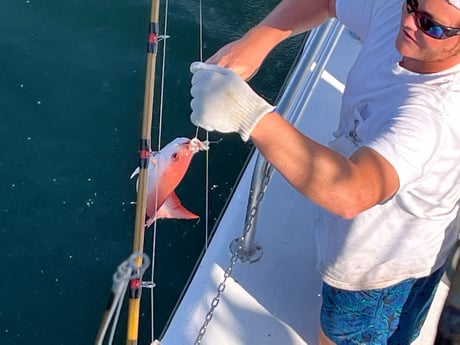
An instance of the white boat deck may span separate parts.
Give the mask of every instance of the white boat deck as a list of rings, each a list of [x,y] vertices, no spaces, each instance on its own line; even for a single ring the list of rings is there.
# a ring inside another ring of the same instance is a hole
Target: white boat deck
[[[247,264],[237,262],[231,275],[226,281],[225,288],[200,344],[228,345],[255,344],[317,344],[317,334],[319,322],[321,283],[316,267],[316,253],[313,226],[313,205],[290,186],[280,175],[275,172],[263,199],[257,229],[257,241],[263,250],[263,257],[255,263]],[[254,157],[245,172],[223,217],[209,248],[204,257],[168,328],[160,340],[162,345],[178,345],[193,344],[204,322],[212,301],[216,297],[219,284],[223,282],[225,269],[230,265],[231,253],[228,247],[232,241],[242,235],[254,161]],[[298,125],[300,129],[320,142],[326,143],[330,139],[338,118],[341,94],[348,69],[360,48],[360,42],[345,30],[338,46],[330,60],[305,115]],[[416,344],[432,344],[436,333],[437,321],[448,288],[442,284],[424,329]]]

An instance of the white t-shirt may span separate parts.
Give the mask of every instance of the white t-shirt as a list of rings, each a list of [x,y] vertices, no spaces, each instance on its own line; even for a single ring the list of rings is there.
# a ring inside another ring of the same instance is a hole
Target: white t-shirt
[[[460,65],[443,72],[431,74],[417,74],[400,67],[398,63],[401,58],[395,46],[403,4],[402,0],[337,0],[336,6],[338,19],[364,40],[362,49],[348,76],[347,85],[343,98],[340,124],[329,146],[348,157],[360,146],[367,146],[378,152],[391,163],[399,175],[400,187],[396,195],[389,200],[362,213],[350,221],[320,209],[316,220],[317,230],[318,266],[325,282],[335,287],[352,290],[362,290],[386,287],[409,277],[425,277],[442,266],[457,237],[455,218],[458,213],[460,194]]]

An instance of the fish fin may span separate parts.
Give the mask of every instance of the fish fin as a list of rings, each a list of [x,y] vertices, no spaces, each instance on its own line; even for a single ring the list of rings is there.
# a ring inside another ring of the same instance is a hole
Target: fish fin
[[[139,174],[140,170],[140,169],[138,166],[133,172],[130,177],[130,179],[132,179]],[[154,157],[154,155],[151,155],[150,158],[150,163],[154,164],[155,165],[157,164],[157,160]]]
[[[173,191],[170,195],[159,209],[156,214],[156,218],[160,219],[160,218],[183,219],[194,219],[199,218],[199,216],[186,209],[181,203],[177,196]]]
[[[157,218],[153,217],[152,217],[148,219],[147,220],[145,224],[145,228],[146,226],[147,228],[151,226]]]
[[[132,179],[137,175],[138,175],[140,170],[138,166],[133,172],[130,177],[130,179]]]

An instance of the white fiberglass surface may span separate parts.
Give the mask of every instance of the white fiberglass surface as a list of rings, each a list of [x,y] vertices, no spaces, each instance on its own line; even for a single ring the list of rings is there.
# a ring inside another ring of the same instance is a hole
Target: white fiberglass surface
[[[314,234],[314,205],[292,188],[276,171],[263,199],[259,215],[256,239],[263,251],[262,259],[252,264],[236,263],[230,277],[225,281],[225,287],[202,339],[201,344],[223,344],[227,345],[246,344],[316,344],[319,321],[321,282],[316,267],[316,254]],[[230,264],[231,254],[229,246],[232,241],[242,235],[254,158],[247,168],[221,221],[214,237],[186,293],[161,341],[165,345],[193,344],[204,322],[212,301],[217,295],[218,286],[223,282],[225,271]],[[318,86],[301,122],[298,127],[316,140],[325,143],[329,140],[337,122],[347,70],[344,66],[349,66],[359,50],[360,42],[345,31]],[[436,307],[416,344],[432,344],[440,307]],[[442,305],[447,288],[442,285],[437,304]]]

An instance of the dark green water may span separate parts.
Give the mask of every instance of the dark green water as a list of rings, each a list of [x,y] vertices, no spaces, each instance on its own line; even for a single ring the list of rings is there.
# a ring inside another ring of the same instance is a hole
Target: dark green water
[[[146,36],[150,13],[150,1],[130,0],[2,0],[0,6],[0,276],[0,345],[45,344],[92,344],[103,314],[116,267],[130,255],[133,237],[135,186],[129,177],[136,165],[143,103]],[[205,233],[205,153],[196,155],[187,174],[177,191],[184,205],[202,217],[201,222],[166,220],[158,223],[156,259],[156,332],[160,333],[204,245]],[[189,122],[190,81],[189,64],[199,58],[198,0],[181,0],[169,2],[167,49],[162,134],[162,146],[177,136],[194,136],[195,128]],[[203,0],[205,58],[226,42],[238,37],[273,7],[278,1],[237,1]],[[232,135],[211,135],[211,139],[224,139],[212,147],[209,156],[210,181],[208,218],[210,228],[221,211],[251,147]],[[251,84],[270,100],[274,100],[294,57],[298,40],[292,40],[274,53]],[[145,310],[139,344],[149,343],[149,309]],[[152,131],[153,142],[157,142],[159,93],[156,93],[154,123]],[[151,250],[151,232],[146,234],[146,252]],[[126,333],[120,328],[118,343],[122,344]],[[146,290],[142,301],[147,304],[149,294]],[[121,326],[126,326],[124,311]]]

